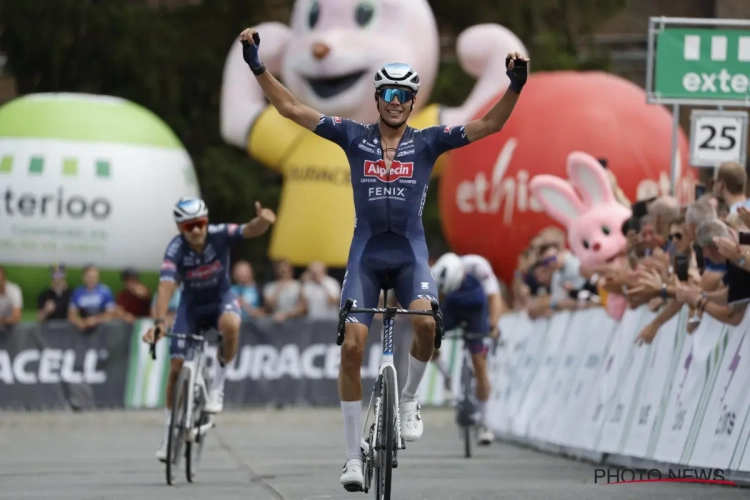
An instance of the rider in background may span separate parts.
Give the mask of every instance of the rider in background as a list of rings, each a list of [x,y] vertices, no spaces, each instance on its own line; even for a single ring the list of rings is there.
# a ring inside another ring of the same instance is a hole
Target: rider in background
[[[177,334],[198,334],[202,326],[218,329],[222,336],[222,343],[217,353],[218,362],[212,378],[204,410],[209,413],[219,413],[223,408],[223,391],[227,364],[232,362],[237,352],[241,315],[238,298],[231,289],[230,271],[230,248],[232,243],[260,236],[275,222],[275,213],[256,202],[256,217],[243,225],[231,224],[209,225],[208,209],[203,200],[193,197],[183,197],[175,204],[173,215],[180,233],[169,242],[162,265],[155,309],[154,327],[149,329],[143,337],[144,342],[151,343],[158,341],[167,327],[166,319],[173,294],[181,283],[182,291],[172,331]],[[182,366],[187,349],[187,340],[171,338],[170,347],[170,370],[167,388],[165,437],[156,453],[157,459],[165,462],[174,386]]]
[[[528,74],[527,59],[517,53],[506,54],[506,67],[511,86],[504,96],[481,118],[465,125],[449,126],[442,125],[420,129],[407,126],[420,86],[419,74],[405,63],[388,63],[374,75],[373,99],[379,114],[377,123],[363,124],[333,116],[327,116],[303,104],[269,72],[259,58],[260,35],[254,29],[245,29],[240,36],[244,58],[265,96],[281,116],[339,146],[349,161],[355,210],[353,235],[341,296],[343,302],[350,298],[358,309],[376,307],[380,291],[385,287],[392,288],[397,301],[410,309],[429,310],[438,293],[428,262],[428,251],[422,221],[422,212],[434,163],[443,153],[469,144],[500,131],[512,113]],[[346,491],[361,491],[364,481],[361,442],[363,431],[361,365],[373,314],[351,314],[347,319],[342,347],[338,386],[344,420],[347,457],[340,480]],[[407,375],[399,405],[402,439],[413,443],[423,435],[423,423],[417,395],[420,384],[433,353],[436,327],[434,319],[429,316],[413,316],[414,339],[410,352]]]
[[[457,328],[464,322],[466,333],[476,336],[489,334],[493,339],[498,336],[497,326],[502,309],[502,301],[499,284],[489,264],[483,257],[476,255],[468,255],[460,257],[454,253],[446,253],[437,260],[432,269],[441,298],[441,310],[443,310],[445,331]],[[495,437],[487,424],[487,404],[491,389],[488,375],[486,358],[488,350],[482,338],[473,338],[467,341],[477,382],[476,387],[479,415],[479,445],[490,445]]]

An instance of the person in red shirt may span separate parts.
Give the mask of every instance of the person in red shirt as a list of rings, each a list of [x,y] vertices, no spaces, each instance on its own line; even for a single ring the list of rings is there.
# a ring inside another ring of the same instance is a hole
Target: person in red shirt
[[[129,323],[133,322],[138,318],[146,317],[150,316],[151,295],[147,287],[139,281],[139,276],[137,271],[132,268],[126,268],[121,275],[123,287],[116,297],[116,301],[118,313],[118,317]]]

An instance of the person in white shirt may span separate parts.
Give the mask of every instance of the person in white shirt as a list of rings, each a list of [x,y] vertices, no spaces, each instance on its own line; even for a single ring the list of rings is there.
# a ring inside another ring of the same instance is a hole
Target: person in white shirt
[[[312,319],[337,319],[339,315],[339,305],[341,290],[341,286],[337,280],[327,275],[326,265],[321,262],[312,262],[308,267],[302,287],[302,292],[306,305],[308,317]]]
[[[17,284],[7,281],[5,268],[0,265],[0,327],[15,325],[21,320],[23,305],[23,299],[21,289]]]

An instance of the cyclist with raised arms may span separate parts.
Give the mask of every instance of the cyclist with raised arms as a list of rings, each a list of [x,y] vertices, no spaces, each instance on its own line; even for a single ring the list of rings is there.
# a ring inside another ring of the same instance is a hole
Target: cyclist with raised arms
[[[204,410],[210,413],[219,413],[223,408],[223,392],[226,368],[226,364],[231,363],[237,353],[241,315],[237,298],[232,290],[229,273],[230,263],[230,249],[231,243],[263,235],[275,221],[275,213],[256,202],[256,217],[245,224],[209,224],[207,207],[203,200],[193,197],[183,197],[175,205],[173,215],[180,233],[171,240],[167,247],[161,269],[155,309],[156,317],[153,328],[149,329],[142,339],[149,344],[158,341],[164,332],[165,324],[164,319],[167,314],[171,298],[178,286],[178,281],[182,283],[182,291],[173,327],[174,334],[198,334],[202,325],[217,328],[222,336],[222,344],[217,354],[218,359]],[[170,370],[166,394],[167,416],[165,436],[155,456],[161,461],[166,461],[166,450],[174,386],[183,364],[187,345],[185,340],[172,338],[170,344]]]
[[[427,247],[421,218],[432,169],[437,158],[446,151],[467,145],[499,131],[510,116],[527,78],[527,59],[516,52],[508,54],[506,59],[507,73],[511,81],[510,90],[480,119],[461,126],[438,126],[417,130],[406,125],[420,86],[419,76],[413,68],[403,63],[386,64],[375,75],[373,96],[381,118],[376,123],[363,124],[333,116],[326,116],[303,104],[269,73],[259,59],[260,36],[254,29],[245,29],[240,36],[244,58],[268,100],[282,116],[340,146],[347,156],[350,166],[355,211],[354,230],[342,291],[342,302],[349,298],[355,301],[357,307],[377,307],[380,289],[387,284],[392,287],[399,302],[413,309],[430,310],[430,298],[437,298],[437,289],[430,272]],[[340,482],[349,491],[361,491],[363,482],[361,441],[362,433],[362,388],[360,370],[372,315],[355,313],[348,318],[342,350],[338,385],[343,415],[347,457]],[[421,437],[424,428],[416,393],[434,350],[435,322],[431,316],[413,316],[414,340],[410,353],[407,377],[400,401],[401,432],[405,441],[413,442]]]
[[[455,329],[465,322],[465,331],[473,337],[467,341],[477,382],[476,391],[479,412],[478,421],[479,431],[478,439],[480,445],[490,445],[494,439],[494,435],[487,424],[487,405],[491,388],[488,374],[486,357],[488,350],[480,336],[489,334],[492,338],[498,336],[497,326],[502,309],[502,300],[499,283],[488,261],[479,255],[466,255],[460,257],[454,253],[446,253],[438,259],[432,267],[432,271],[441,300],[441,308],[444,318],[445,330]]]

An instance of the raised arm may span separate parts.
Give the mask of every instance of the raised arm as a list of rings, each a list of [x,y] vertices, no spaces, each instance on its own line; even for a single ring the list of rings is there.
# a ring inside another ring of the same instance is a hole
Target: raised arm
[[[469,122],[465,126],[466,137],[471,143],[500,131],[510,117],[517,102],[521,91],[527,80],[529,59],[518,53],[509,53],[506,59],[507,74],[511,82],[508,89],[500,100],[480,119]]]
[[[322,114],[303,104],[267,70],[259,58],[259,49],[260,37],[254,29],[247,28],[241,33],[239,38],[243,46],[243,57],[253,73],[268,100],[276,109],[280,115],[291,120],[310,131],[314,131],[321,119]]]

